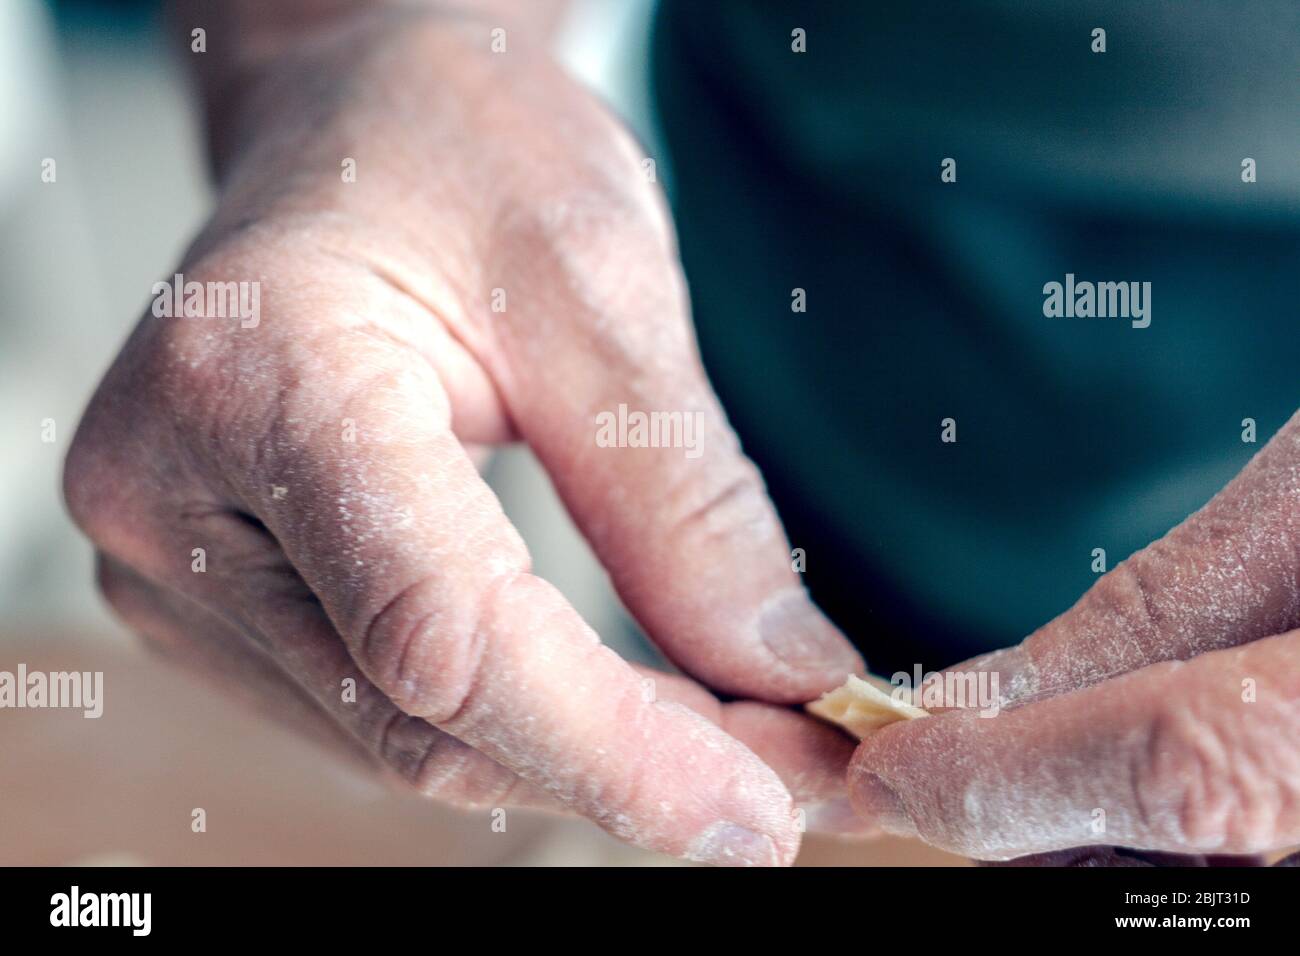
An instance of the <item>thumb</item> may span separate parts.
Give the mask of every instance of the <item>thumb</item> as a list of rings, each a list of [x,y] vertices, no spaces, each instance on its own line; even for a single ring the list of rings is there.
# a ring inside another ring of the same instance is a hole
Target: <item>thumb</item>
[[[782,702],[806,702],[863,667],[853,647],[810,601],[792,564],[791,548],[756,467],[745,457],[703,371],[690,327],[686,291],[665,226],[651,223],[653,197],[628,197],[611,190],[585,199],[582,228],[558,229],[544,220],[517,218],[497,269],[510,279],[510,305],[497,327],[508,368],[500,377],[514,421],[552,477],[563,500],[609,572],[620,595],[649,635],[676,664],[713,687],[731,694]]]

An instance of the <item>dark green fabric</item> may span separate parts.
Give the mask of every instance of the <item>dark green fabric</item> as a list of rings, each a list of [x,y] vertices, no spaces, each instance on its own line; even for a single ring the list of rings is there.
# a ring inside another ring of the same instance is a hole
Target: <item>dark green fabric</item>
[[[876,670],[940,665],[1017,640],[1069,606],[1093,581],[1091,551],[1104,547],[1110,566],[1166,531],[1216,492],[1300,405],[1296,294],[1300,249],[1300,5],[1292,3],[817,3],[663,0],[654,41],[654,89],[671,167],[671,192],[704,358],[746,449],[762,468],[795,545],[807,549],[807,581],[818,601],[861,646]],[[1125,319],[1046,318],[1042,286],[1070,272],[1080,280],[1152,282],[1151,327],[1137,330]],[[939,182],[942,158],[957,158],[957,184]],[[1257,160],[1259,183],[1241,183],[1241,158]],[[940,421],[957,419],[957,444],[940,443]],[[1243,444],[1240,422],[1258,421],[1259,445]],[[1107,53],[1089,50],[1094,26],[1107,28]],[[807,30],[808,53],[790,51],[792,28]],[[794,287],[807,289],[807,313],[789,309]]]

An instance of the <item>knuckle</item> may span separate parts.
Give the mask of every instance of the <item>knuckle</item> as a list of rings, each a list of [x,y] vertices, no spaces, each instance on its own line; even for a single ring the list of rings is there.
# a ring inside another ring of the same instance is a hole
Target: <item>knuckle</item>
[[[1252,761],[1243,754],[1243,740],[1219,717],[1200,714],[1190,707],[1160,707],[1148,723],[1134,756],[1130,777],[1139,828],[1156,844],[1196,851],[1236,850],[1268,840],[1273,827],[1268,769],[1251,767]]]
[[[403,588],[363,627],[359,657],[374,680],[403,712],[424,718],[435,725],[451,721],[467,707],[482,668],[487,634],[487,622],[502,587],[508,586],[514,575],[508,574],[488,585],[468,609],[449,599],[449,582],[440,575],[429,575]]]
[[[513,785],[513,776],[503,767],[491,764],[474,749],[446,733],[438,733],[428,743],[411,779],[412,786],[421,796],[466,809],[475,809],[498,804],[506,795]]]
[[[456,636],[463,639],[464,634],[454,635],[433,610],[441,595],[442,581],[430,575],[399,590],[365,625],[361,632],[359,654],[363,668],[403,713],[418,713],[431,716],[438,704],[455,691],[455,662],[446,660],[446,654],[457,650]],[[413,664],[433,654],[442,657],[441,665],[422,677],[413,672]]]
[[[446,802],[453,802],[460,794],[460,784],[473,758],[473,749],[447,734],[429,727],[430,732],[425,741],[416,753],[416,759],[409,763],[405,777],[412,788],[422,796]]]
[[[383,763],[392,770],[404,785],[414,789],[423,765],[427,763],[444,735],[419,718],[410,716],[395,706],[381,690],[372,684],[364,684],[356,706],[360,708],[357,727],[358,736]]]
[[[673,507],[677,517],[674,524],[679,534],[712,543],[725,544],[731,539],[739,537],[751,542],[759,538],[780,533],[762,478],[756,466],[747,459],[737,458],[731,466],[707,470],[701,481],[692,469],[691,481],[684,481],[678,489]]]
[[[227,479],[249,496],[294,471],[315,471],[316,456],[327,455],[332,460],[351,458],[364,465],[383,460],[384,450],[400,447],[426,435],[429,429],[450,430],[451,407],[432,370],[362,329],[330,328],[285,345],[267,346],[266,355],[257,360],[267,365],[265,380],[273,383],[271,388],[259,387],[254,394],[233,384],[209,415],[214,446],[237,469]],[[343,438],[345,423],[349,423],[365,442]],[[420,410],[419,428],[410,417],[412,408]]]
[[[400,778],[408,784],[414,784],[422,764],[429,758],[431,749],[437,743],[438,732],[418,718],[412,717],[393,706],[376,692],[366,722],[372,729],[365,735],[373,741],[374,749],[383,762],[396,771]]]
[[[405,714],[379,697],[369,719],[376,751],[385,765],[391,768],[405,787],[423,797],[463,808],[478,808],[499,801],[511,788],[515,778],[507,770],[486,760],[470,746],[431,725],[423,719]]]
[[[193,458],[187,452],[207,384],[205,374],[189,356],[188,342],[195,333],[178,320],[146,317],[95,393],[79,425],[64,462],[61,490],[71,519],[91,540],[103,547],[126,538],[132,510],[140,511],[134,498],[140,490],[133,479],[142,475],[146,463],[152,471],[178,481],[192,477]]]
[[[1152,639],[1158,636],[1161,627],[1162,615],[1157,598],[1157,591],[1152,583],[1150,559],[1145,552],[1140,552],[1117,566],[1094,585],[1090,593],[1096,607],[1108,618],[1113,618],[1116,626],[1113,632],[1123,636],[1125,653],[1152,646]],[[1139,660],[1131,662],[1129,666],[1140,666],[1147,661],[1144,656]]]
[[[327,339],[338,335],[330,293],[305,280],[318,266],[308,243],[292,233],[273,236],[261,233],[224,242],[183,267],[184,284],[207,295],[196,313],[173,310],[174,314],[145,316],[138,346],[132,350],[130,381],[147,382],[148,401],[164,413],[158,417],[171,424],[179,446],[202,461],[207,471],[229,478],[258,470],[268,452],[292,451],[295,441],[319,417],[322,398],[332,398],[348,387],[353,368],[370,368],[370,354],[356,356],[359,361],[347,364]],[[282,250],[293,242],[299,255],[288,261]],[[263,305],[275,304],[274,314],[263,318]],[[283,422],[302,423],[298,431],[283,428]],[[270,301],[263,302],[263,285]]]
[[[1145,727],[1132,754],[1129,774],[1131,803],[1136,815],[1135,828],[1146,839],[1170,845],[1191,844],[1191,835],[1204,829],[1204,803],[1193,796],[1192,781],[1201,777],[1207,755],[1202,743],[1185,713],[1159,708]]]

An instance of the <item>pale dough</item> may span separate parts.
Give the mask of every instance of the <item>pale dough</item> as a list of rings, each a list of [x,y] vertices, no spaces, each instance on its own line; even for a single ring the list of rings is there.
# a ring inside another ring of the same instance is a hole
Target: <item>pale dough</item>
[[[808,712],[843,728],[860,739],[888,724],[900,720],[914,719],[928,716],[928,712],[903,699],[910,696],[910,691],[895,694],[899,689],[878,677],[861,678],[850,674],[845,684],[824,694],[818,699],[805,705]]]

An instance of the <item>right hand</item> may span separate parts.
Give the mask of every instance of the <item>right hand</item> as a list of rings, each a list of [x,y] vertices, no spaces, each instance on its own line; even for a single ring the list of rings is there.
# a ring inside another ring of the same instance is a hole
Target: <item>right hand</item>
[[[320,735],[341,729],[423,792],[466,805],[564,805],[638,846],[719,863],[790,863],[800,840],[791,798],[806,806],[837,804],[852,745],[835,731],[778,706],[814,698],[862,662],[807,598],[789,563],[789,547],[754,466],[744,458],[706,381],[695,348],[668,216],[642,174],[633,140],[592,100],[540,55],[489,53],[487,25],[432,15],[390,14],[337,28],[289,50],[237,88],[215,127],[221,189],[218,210],[180,267],[187,281],[260,282],[261,320],[144,317],[98,389],[70,451],[65,482],[70,511],[100,551],[100,581],[109,600],[136,629]],[[520,437],[533,448],[633,614],[672,660],[709,687],[753,701],[722,705],[695,682],[660,674],[651,694],[642,676],[607,649],[554,588],[530,573],[527,551],[472,461],[483,448]],[[626,403],[632,409],[704,413],[701,458],[676,449],[597,448],[594,415]],[[343,159],[356,159],[356,182],[341,181]],[[491,310],[495,288],[506,290],[506,311]],[[357,701],[344,701],[342,683],[357,680]],[[205,549],[206,570],[193,571],[193,549]]]

